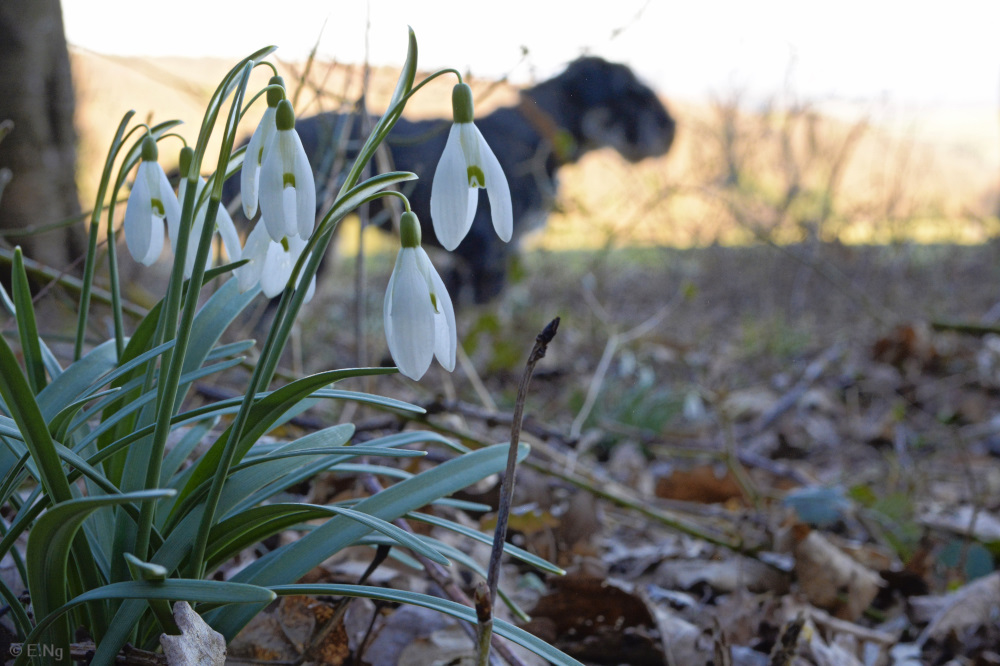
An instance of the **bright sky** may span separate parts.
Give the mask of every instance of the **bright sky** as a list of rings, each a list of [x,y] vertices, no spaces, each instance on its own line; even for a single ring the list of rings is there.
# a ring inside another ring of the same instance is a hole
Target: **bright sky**
[[[419,41],[421,69],[450,66],[479,75],[511,74],[516,82],[550,75],[584,51],[629,64],[666,97],[697,99],[741,89],[760,99],[779,94],[788,82],[799,97],[813,101],[833,99],[886,101],[924,106],[997,106],[1000,87],[1000,3],[995,0],[953,0],[949,3],[906,0],[842,0],[835,2],[800,0],[615,0],[606,3],[553,0],[370,0],[174,0],[163,4],[128,0],[62,0],[68,42],[102,53],[129,55],[243,56],[263,45],[277,44],[280,59],[302,60],[322,31],[319,56],[354,63],[364,58],[366,13],[370,13],[370,60],[375,64],[399,64],[405,54],[405,25],[412,25]],[[521,46],[530,53],[522,63]]]

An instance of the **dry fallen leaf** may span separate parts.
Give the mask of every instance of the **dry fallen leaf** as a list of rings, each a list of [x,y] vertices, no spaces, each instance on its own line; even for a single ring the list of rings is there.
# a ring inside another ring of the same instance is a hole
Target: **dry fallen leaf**
[[[867,568],[843,552],[820,533],[800,524],[796,527],[795,568],[800,587],[810,602],[818,607],[831,611],[835,616],[852,621],[857,619],[871,603],[879,592],[881,580],[877,573]]]
[[[922,641],[927,639],[942,640],[951,634],[960,635],[974,631],[987,623],[997,624],[1000,613],[1000,572],[995,572],[988,576],[978,579],[958,590],[942,597],[913,598],[914,608],[927,607],[931,601],[938,609],[933,618],[922,634]]]
[[[226,645],[224,637],[209,626],[190,606],[187,602],[179,601],[174,604],[173,609],[174,620],[183,633],[179,636],[161,634],[160,641],[169,666],[222,666],[226,659]]]

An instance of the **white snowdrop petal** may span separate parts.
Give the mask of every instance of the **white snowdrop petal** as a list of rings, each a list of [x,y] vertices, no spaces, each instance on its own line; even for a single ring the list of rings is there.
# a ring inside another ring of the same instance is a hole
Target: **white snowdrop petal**
[[[511,195],[506,177],[499,162],[477,128],[476,129],[480,145],[480,152],[483,162],[483,168],[486,179],[486,189],[490,204],[492,221],[495,230],[500,239],[507,243],[511,239],[513,230],[513,220]]]
[[[216,226],[222,240],[228,260],[231,262],[239,261],[241,257],[241,251],[238,232],[236,230],[233,220],[224,206],[220,205],[216,220]]]
[[[393,338],[389,340],[392,356],[402,374],[416,380],[424,375],[433,357],[435,327],[431,303],[425,279],[417,264],[417,256],[412,248],[403,248],[398,270],[389,280],[393,283],[389,315],[392,321]]]
[[[425,263],[426,271],[429,275],[432,289],[437,299],[437,311],[434,315],[435,326],[434,341],[434,354],[440,364],[449,372],[453,371],[456,363],[457,341],[457,333],[454,309],[451,299],[443,282],[423,248],[416,248],[421,259]]]
[[[139,262],[147,266],[151,265],[157,261],[162,251],[164,244],[164,224],[163,219],[156,216],[152,216],[150,230],[149,245],[145,256],[139,259]]]
[[[473,167],[483,171],[483,160],[481,152],[481,148],[483,143],[481,135],[474,123],[456,123],[455,126],[459,128],[459,135],[461,148],[463,153],[467,168],[466,173],[466,182],[469,187],[486,187],[488,183],[471,180],[468,167]]]
[[[294,236],[298,235],[298,221],[296,213],[297,209],[296,202],[297,198],[295,188],[287,185],[283,190],[281,195],[283,219],[284,219],[284,236]]]
[[[165,216],[167,221],[176,220],[175,224],[179,224],[181,216],[181,208],[178,200],[161,166],[155,162],[155,177],[158,181],[159,197],[164,207]]]
[[[460,143],[460,131],[459,124],[453,124],[448,137],[445,148],[436,168],[433,180],[430,201],[432,222],[438,242],[447,250],[454,250],[461,242],[468,232],[475,212],[475,203],[469,196],[467,164]]]
[[[253,134],[247,148],[241,170],[241,195],[243,209],[247,219],[252,219],[257,212],[258,202],[258,191],[262,154],[266,147],[268,142],[276,130],[275,123],[276,108],[268,107]]]
[[[297,233],[303,240],[311,237],[315,225],[316,215],[316,191],[314,175],[297,132],[292,131],[291,135],[295,149],[294,164],[294,173],[296,185],[296,207]]]
[[[152,215],[151,196],[148,183],[144,170],[147,163],[142,161],[139,166],[127,204],[123,225],[127,248],[132,257],[137,261],[141,261],[149,251],[152,228]]]
[[[393,321],[390,315],[395,276],[398,275],[402,258],[402,254],[400,251],[397,255],[393,270],[388,283],[383,303],[383,320],[385,335],[391,353],[395,343]]]
[[[283,205],[283,174],[279,151],[272,149],[267,151],[261,168],[259,188],[259,205],[262,217],[266,222],[268,231],[273,241],[279,241],[286,235]]]
[[[237,278],[240,291],[244,293],[255,286],[260,280],[260,276],[263,269],[270,238],[263,220],[259,220],[248,236],[244,247],[241,253],[243,257],[249,259],[248,263],[238,268],[234,272]]]
[[[269,242],[260,279],[261,289],[267,297],[272,298],[282,293],[288,282],[291,272],[292,263],[288,259],[288,254],[280,243]]]

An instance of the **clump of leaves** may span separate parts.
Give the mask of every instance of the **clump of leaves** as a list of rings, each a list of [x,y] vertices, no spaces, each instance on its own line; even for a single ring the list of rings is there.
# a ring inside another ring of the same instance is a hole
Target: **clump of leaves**
[[[17,587],[0,580],[0,590],[22,644],[47,645],[58,662],[69,663],[69,646],[75,631],[82,627],[98,644],[92,663],[108,665],[126,642],[154,650],[160,634],[178,634],[168,602],[184,599],[228,640],[277,595],[323,594],[419,604],[475,623],[475,610],[427,595],[363,585],[295,584],[304,574],[337,551],[358,543],[402,547],[442,565],[457,557],[431,539],[407,533],[390,522],[434,503],[447,503],[450,494],[504,469],[509,447],[501,445],[470,451],[432,432],[403,432],[352,446],[353,425],[337,425],[291,440],[267,441],[263,437],[319,401],[348,400],[400,412],[421,412],[420,408],[398,400],[337,388],[342,379],[395,372],[394,368],[362,368],[325,371],[270,388],[295,319],[313,277],[338,222],[357,207],[415,174],[390,172],[361,181],[360,174],[415,91],[416,41],[411,31],[407,58],[388,109],[362,148],[337,198],[318,224],[292,271],[250,380],[239,397],[190,406],[185,400],[195,384],[243,363],[255,341],[220,342],[226,330],[258,293],[259,285],[245,291],[231,278],[206,300],[203,285],[238,268],[238,263],[206,270],[215,225],[204,223],[197,239],[191,234],[199,207],[206,206],[205,219],[216,219],[224,180],[240,169],[246,149],[233,149],[251,72],[274,50],[266,47],[244,59],[225,76],[209,102],[190,166],[172,272],[165,295],[127,335],[120,296],[112,205],[104,225],[100,218],[106,202],[114,201],[139,158],[142,139],[166,137],[177,122],[128,128],[132,113],[124,116],[109,152],[91,223],[74,358],[64,367],[39,335],[23,260],[16,251],[11,295],[3,294],[3,304],[16,320],[21,361],[5,338],[0,337],[0,498],[3,516],[0,556],[11,556],[30,595],[30,609]],[[377,474],[397,482],[364,500],[315,505],[279,501],[282,491],[323,471]],[[85,341],[99,237],[106,234],[114,336],[87,350]],[[223,582],[212,576],[233,556],[284,530],[298,527],[307,532],[300,540],[276,548]],[[556,663],[577,663],[532,635],[497,619],[493,630]],[[423,456],[429,446],[443,447],[456,455],[414,475],[380,462],[391,458]],[[219,163],[203,189],[196,186],[210,136],[228,99]],[[513,555],[553,573],[559,569],[512,548]],[[189,279],[184,278],[188,242],[198,244]],[[468,529],[436,517],[433,523],[469,535]],[[459,559],[483,575],[475,561]]]

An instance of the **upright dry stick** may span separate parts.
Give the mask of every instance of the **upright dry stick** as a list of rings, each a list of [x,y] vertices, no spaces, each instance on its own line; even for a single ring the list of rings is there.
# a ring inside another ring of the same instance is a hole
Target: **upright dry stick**
[[[528,387],[536,364],[544,357],[548,346],[556,334],[560,320],[557,316],[536,336],[536,340],[525,367],[519,386],[512,419],[510,446],[498,509],[497,522],[488,570],[488,597],[482,598],[481,594],[477,595],[478,637],[478,664],[485,666],[489,660],[490,637],[492,633],[492,609],[495,605],[498,583],[501,557],[503,552],[515,480],[518,446],[524,406]]]

